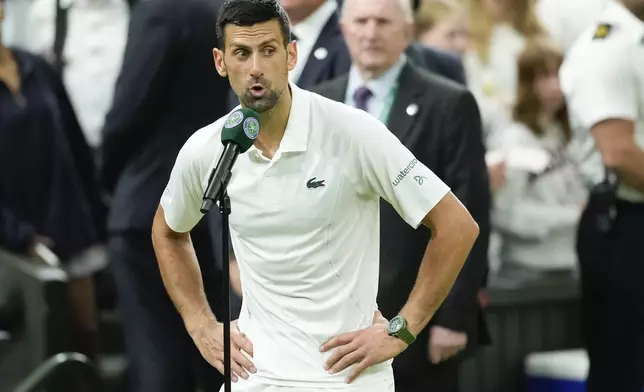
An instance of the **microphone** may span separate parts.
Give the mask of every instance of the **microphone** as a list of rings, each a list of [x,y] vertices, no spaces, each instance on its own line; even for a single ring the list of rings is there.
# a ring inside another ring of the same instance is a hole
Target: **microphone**
[[[204,194],[201,209],[202,214],[206,214],[225,190],[232,174],[231,171],[238,155],[245,152],[252,146],[260,131],[259,114],[253,110],[248,108],[241,108],[231,113],[225,123],[221,133],[221,141],[224,146],[224,150],[216,166],[212,172],[209,181],[208,186]]]

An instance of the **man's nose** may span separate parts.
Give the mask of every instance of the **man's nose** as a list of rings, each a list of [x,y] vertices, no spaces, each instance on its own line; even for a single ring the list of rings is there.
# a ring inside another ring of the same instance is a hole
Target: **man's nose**
[[[376,37],[378,33],[378,25],[376,21],[374,20],[370,20],[365,23],[364,30],[363,29],[364,34],[364,38],[371,39],[377,38]]]
[[[261,56],[258,54],[256,54],[252,56],[252,67],[250,73],[251,77],[256,78],[263,76],[263,73],[261,65]]]

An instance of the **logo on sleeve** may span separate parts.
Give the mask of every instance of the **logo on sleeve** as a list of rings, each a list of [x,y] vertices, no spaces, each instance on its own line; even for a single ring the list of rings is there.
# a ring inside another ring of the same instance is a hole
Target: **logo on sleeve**
[[[244,119],[243,128],[244,132],[246,136],[253,140],[257,138],[259,132],[260,126],[260,125],[257,119],[253,117],[250,117],[245,120]]]
[[[414,180],[420,185],[423,185],[424,180],[426,180],[426,177],[418,175],[416,176],[414,176]]]
[[[612,25],[608,24],[599,24],[597,27],[593,36],[593,39],[603,39],[607,37],[610,33],[612,29]]]
[[[312,189],[314,189],[320,187],[325,187],[325,180],[320,180],[316,181],[316,177],[313,177],[307,181],[307,188]]]
[[[415,157],[406,167],[402,169],[395,179],[391,182],[393,186],[397,186],[409,173],[413,167],[415,167],[418,162],[418,161]]]
[[[226,121],[224,127],[227,128],[232,128],[240,124],[244,118],[244,114],[240,111],[236,111],[230,115]]]

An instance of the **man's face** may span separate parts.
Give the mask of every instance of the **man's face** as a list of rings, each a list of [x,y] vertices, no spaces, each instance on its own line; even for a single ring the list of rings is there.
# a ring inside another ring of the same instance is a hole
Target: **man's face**
[[[353,61],[363,70],[376,73],[384,72],[392,66],[406,49],[411,41],[412,31],[412,24],[406,21],[402,10],[395,0],[345,0],[345,7],[341,23],[342,30]]]
[[[250,108],[260,113],[268,111],[277,105],[281,95],[288,86],[288,72],[294,68],[297,60],[297,51],[294,43],[290,43],[284,48],[284,41],[279,22],[275,20],[249,26],[226,25],[224,30],[225,36],[225,50],[214,49],[215,64],[220,75],[228,77],[231,87],[238,97],[242,106]]]

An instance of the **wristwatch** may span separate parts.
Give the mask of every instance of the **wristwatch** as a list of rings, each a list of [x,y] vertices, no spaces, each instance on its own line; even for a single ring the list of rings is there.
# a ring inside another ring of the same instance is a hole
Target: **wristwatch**
[[[412,344],[416,338],[407,328],[407,321],[401,315],[397,315],[389,321],[388,328],[388,333],[389,335],[400,339],[408,345]]]

